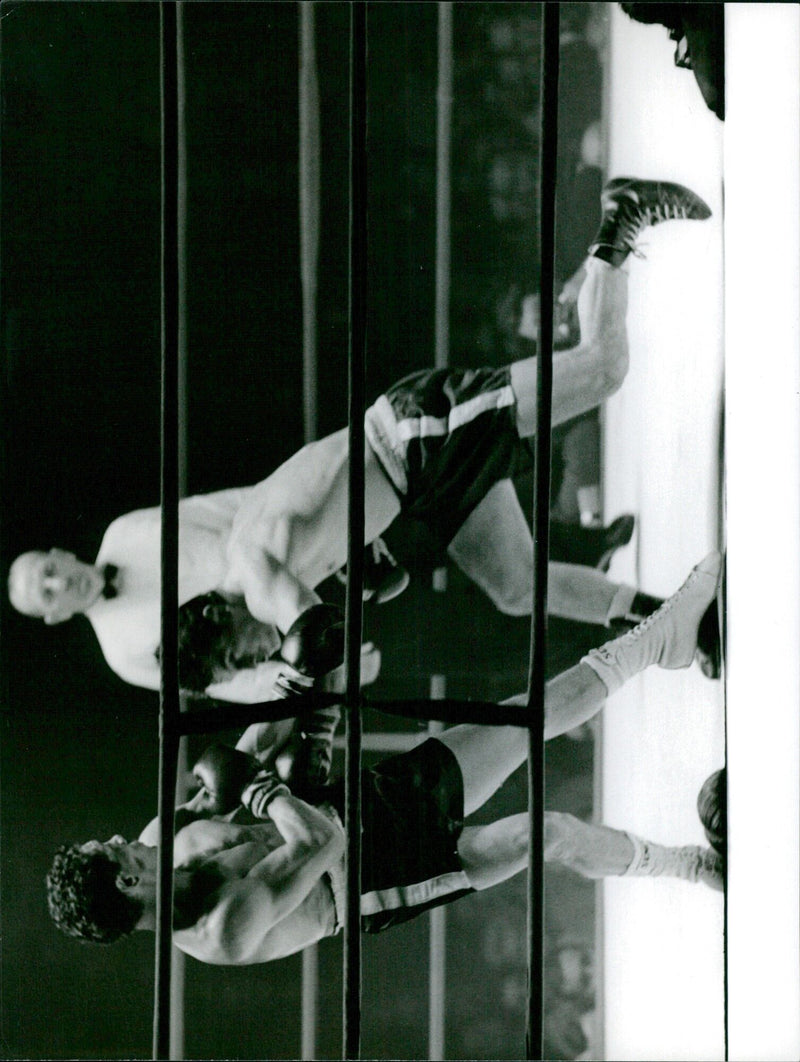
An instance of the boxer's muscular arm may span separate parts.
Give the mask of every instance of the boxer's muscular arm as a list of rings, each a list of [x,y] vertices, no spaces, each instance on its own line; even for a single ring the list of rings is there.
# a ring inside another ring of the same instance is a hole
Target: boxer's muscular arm
[[[311,589],[304,585],[275,554],[252,544],[240,544],[233,553],[229,574],[224,589],[239,593],[244,597],[249,612],[257,619],[265,623],[272,623],[285,633],[301,613],[312,606],[321,602],[321,598]]]
[[[234,703],[251,704],[272,701],[276,698],[274,687],[278,675],[287,670],[287,664],[279,659],[262,662],[250,668],[240,669],[229,678],[213,683],[206,688],[205,692],[209,697]],[[380,672],[381,662],[381,652],[370,642],[362,644],[361,659],[361,679],[362,687],[375,682]],[[327,692],[345,693],[344,665],[341,665],[321,678],[319,688]]]
[[[201,935],[214,944],[215,951],[232,964],[243,964],[251,961],[270,929],[289,915],[300,905],[320,878],[343,855],[345,844],[344,833],[340,826],[303,801],[288,795],[281,795],[272,800],[267,810],[285,843],[254,865],[246,877],[227,882],[218,892],[218,903],[197,927]]]
[[[249,704],[265,702],[275,699],[274,684],[279,675],[286,670],[286,664],[279,660],[268,660],[248,668],[240,669],[229,678],[213,683],[206,688],[205,693],[210,697],[220,700],[236,703]]]

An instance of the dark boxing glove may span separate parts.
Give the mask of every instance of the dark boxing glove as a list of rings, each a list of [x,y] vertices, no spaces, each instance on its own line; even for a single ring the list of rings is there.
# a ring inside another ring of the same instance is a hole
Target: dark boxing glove
[[[240,805],[243,792],[259,771],[260,765],[258,761],[245,753],[220,743],[214,743],[205,750],[192,769],[195,778],[205,791],[206,797],[202,799],[202,807],[214,814],[227,814]]]
[[[697,810],[707,838],[712,847],[721,855],[725,855],[727,835],[727,802],[726,769],[723,768],[712,773],[702,785],[697,798]]]
[[[291,626],[282,643],[280,654],[282,659],[302,675],[318,678],[340,665],[344,656],[344,612],[337,606],[321,602],[304,611]]]
[[[276,697],[283,698],[300,695],[313,687],[315,680],[333,670],[342,663],[344,655],[344,613],[338,606],[322,603],[308,608],[295,620],[283,640],[280,652],[281,658],[293,669],[293,673],[283,672],[276,681],[272,691]]]
[[[262,769],[257,759],[243,752],[220,743],[214,743],[206,749],[193,768],[194,777],[200,783],[206,795],[200,806],[216,815],[227,814],[242,805],[250,810],[258,818],[265,817],[266,807],[276,795],[290,793],[289,789],[274,772]]]

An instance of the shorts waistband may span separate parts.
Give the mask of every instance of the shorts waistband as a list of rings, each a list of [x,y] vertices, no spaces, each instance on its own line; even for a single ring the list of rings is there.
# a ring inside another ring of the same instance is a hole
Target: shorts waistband
[[[408,494],[408,481],[404,458],[404,447],[401,455],[397,450],[398,438],[397,420],[390,402],[386,395],[381,395],[365,413],[365,434],[368,442],[396,490],[402,497]]]

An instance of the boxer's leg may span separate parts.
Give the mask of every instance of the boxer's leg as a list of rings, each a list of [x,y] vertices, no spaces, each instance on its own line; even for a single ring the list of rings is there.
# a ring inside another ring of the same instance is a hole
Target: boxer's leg
[[[722,557],[716,553],[710,555],[694,569],[680,589],[656,612],[632,631],[589,653],[581,663],[548,682],[545,689],[545,738],[550,739],[576,727],[597,714],[609,694],[615,692],[627,679],[654,664],[667,669],[688,667],[694,658],[699,623],[717,592]],[[466,816],[480,807],[527,757],[528,737],[525,729],[516,727],[486,727],[464,725],[451,728],[436,737],[455,754],[462,773]],[[503,703],[522,705],[527,704],[527,694],[518,694]]]
[[[531,615],[533,544],[529,527],[512,481],[504,479],[495,484],[469,516],[448,546],[448,553],[461,570],[484,591],[500,612],[513,616]],[[627,614],[636,595],[636,589],[611,582],[598,570],[578,565],[551,562],[549,566],[548,595],[548,613],[559,617],[592,624],[607,625],[613,617]]]
[[[343,564],[346,559],[347,549],[349,478],[349,449],[346,429],[342,429],[333,436],[305,448],[310,464],[315,465],[321,460],[329,462],[330,467],[324,476],[312,474],[312,482],[319,483],[319,495],[299,504],[298,511],[304,516],[308,527],[319,528],[320,533],[331,537],[335,543],[335,551]],[[364,543],[371,542],[385,531],[399,514],[400,504],[397,494],[371,447],[365,439],[364,480],[365,514]],[[302,493],[302,483],[298,483],[298,490]]]
[[[528,752],[528,733],[526,729],[512,726],[482,726],[471,724],[462,724],[448,729],[436,735],[436,739],[449,748],[458,762],[462,777],[464,796],[464,815],[468,816],[482,806],[514,771],[525,762]]]
[[[622,595],[626,601],[631,600],[636,596],[635,588],[612,582],[599,570],[585,566],[551,561],[548,567],[548,613],[563,618],[595,625],[607,626],[614,615],[615,604]]]
[[[503,479],[494,484],[476,508],[471,512],[447,547],[447,553],[458,566],[489,598],[498,610],[507,615],[522,616],[531,614],[533,545],[530,530],[511,479]]]
[[[662,846],[629,833],[606,826],[585,822],[565,813],[545,813],[545,861],[565,866],[586,878],[597,879],[612,876],[662,876],[679,878],[691,882],[701,882],[720,891],[723,887],[723,861],[717,852],[697,846]]]
[[[696,846],[666,847],[610,827],[583,822],[568,813],[544,812],[544,858],[547,863],[562,865],[588,879],[598,879],[615,876],[662,876],[703,883],[719,891],[723,889],[723,861],[716,852]],[[465,828],[459,840],[458,851],[465,872],[473,888],[480,890],[494,886],[525,869],[528,861],[529,823],[527,812],[499,820],[486,826]]]
[[[586,277],[578,298],[578,310],[581,332],[581,344],[570,350],[556,353],[553,358],[552,425],[560,424],[593,408],[609,397],[622,385],[628,370],[628,348],[625,324],[628,296],[628,277],[622,270],[596,258],[588,258],[586,265]],[[521,438],[535,434],[537,426],[537,359],[533,357],[512,363],[510,367],[512,387],[517,401],[517,426]]]
[[[637,237],[645,228],[673,220],[705,220],[712,214],[707,205],[689,189],[677,184],[631,178],[616,178],[606,185],[601,196],[602,220],[585,264],[586,278],[578,296],[578,314],[582,341],[577,347],[553,356],[553,395],[552,424],[558,424],[575,417],[605,400],[621,386],[627,372],[628,354],[625,320],[627,308],[627,277],[619,268],[634,250]],[[517,427],[522,438],[536,432],[536,358],[511,364],[511,383],[517,399]]]
[[[477,890],[489,889],[527,868],[528,860],[529,822],[527,812],[507,817],[484,826],[464,828],[458,840],[458,853],[462,866],[471,886]]]
[[[626,874],[633,861],[635,852],[633,843],[626,833],[603,826],[587,824],[571,815],[545,811],[544,816],[544,862],[563,865],[585,877],[596,879]],[[458,852],[471,885],[478,890],[494,886],[526,868],[528,862],[529,820],[527,812],[496,821],[486,826],[465,828],[459,840]]]

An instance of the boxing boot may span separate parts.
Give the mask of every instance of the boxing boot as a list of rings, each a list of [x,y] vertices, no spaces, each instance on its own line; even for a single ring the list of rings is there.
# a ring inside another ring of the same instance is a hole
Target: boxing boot
[[[600,227],[588,253],[616,267],[621,266],[631,252],[636,253],[635,241],[644,229],[670,220],[705,220],[711,216],[711,210],[703,200],[688,188],[679,184],[624,177],[613,179],[607,183],[601,195],[602,218]]]
[[[581,661],[596,672],[611,695],[629,679],[653,664],[667,669],[687,668],[695,657],[698,631],[701,621],[717,595],[723,559],[718,552],[712,552],[694,568],[680,589],[644,620],[621,637],[589,652]]]

